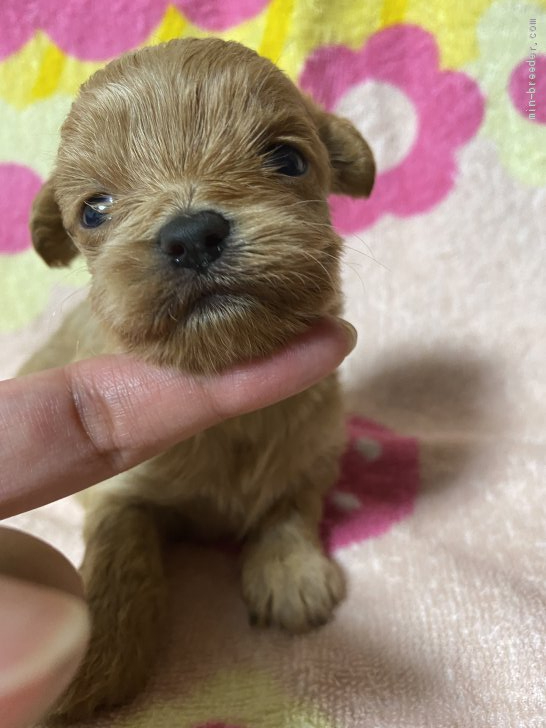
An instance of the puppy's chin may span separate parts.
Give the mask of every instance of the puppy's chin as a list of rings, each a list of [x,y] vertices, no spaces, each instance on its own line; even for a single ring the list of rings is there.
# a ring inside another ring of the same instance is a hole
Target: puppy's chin
[[[312,314],[276,309],[248,296],[226,293],[209,293],[188,305],[184,313],[178,317],[168,313],[133,320],[130,326],[124,326],[121,321],[113,321],[111,317],[99,316],[116,342],[116,348],[127,351],[158,365],[173,367],[194,374],[208,374],[217,373],[240,363],[268,356],[279,350],[298,334],[303,332],[321,313],[336,313],[337,306],[330,305]]]

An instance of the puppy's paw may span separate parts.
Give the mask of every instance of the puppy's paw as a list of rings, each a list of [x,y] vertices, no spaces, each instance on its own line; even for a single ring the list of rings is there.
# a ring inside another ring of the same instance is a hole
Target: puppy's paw
[[[260,626],[276,625],[294,633],[300,633],[325,624],[330,618],[335,607],[345,594],[345,588],[343,575],[338,565],[316,549],[311,547],[281,555],[257,551],[248,555],[243,566],[242,579],[243,595],[249,609],[251,623]]]
[[[101,709],[116,707],[129,701],[144,687],[150,671],[148,665],[137,659],[132,660],[119,652],[120,647],[115,638],[105,636],[101,639],[92,640],[85,658],[75,678],[52,712],[50,724],[68,724],[89,718]]]

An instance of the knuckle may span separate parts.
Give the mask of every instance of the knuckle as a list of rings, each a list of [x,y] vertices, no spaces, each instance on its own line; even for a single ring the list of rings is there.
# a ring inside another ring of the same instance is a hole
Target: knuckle
[[[127,468],[127,446],[118,424],[119,418],[114,411],[112,404],[93,380],[86,380],[67,369],[65,373],[68,388],[71,398],[73,421],[91,450],[92,454],[101,460],[111,470],[117,472]]]

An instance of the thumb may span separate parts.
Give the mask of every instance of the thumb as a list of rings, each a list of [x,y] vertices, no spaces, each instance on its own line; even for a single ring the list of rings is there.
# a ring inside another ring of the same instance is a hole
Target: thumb
[[[13,529],[0,528],[0,712],[3,728],[25,728],[37,721],[54,703],[69,684],[85,652],[89,633],[89,620],[86,606],[81,597],[81,585],[76,571],[60,553],[40,540]]]

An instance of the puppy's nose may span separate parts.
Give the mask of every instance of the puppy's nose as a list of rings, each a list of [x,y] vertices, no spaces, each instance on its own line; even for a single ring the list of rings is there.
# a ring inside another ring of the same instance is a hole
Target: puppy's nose
[[[159,233],[158,242],[160,249],[170,258],[174,265],[201,271],[206,270],[211,263],[221,256],[226,244],[226,239],[230,231],[230,225],[227,219],[217,212],[206,210],[188,215],[179,215],[171,220],[162,227]]]

